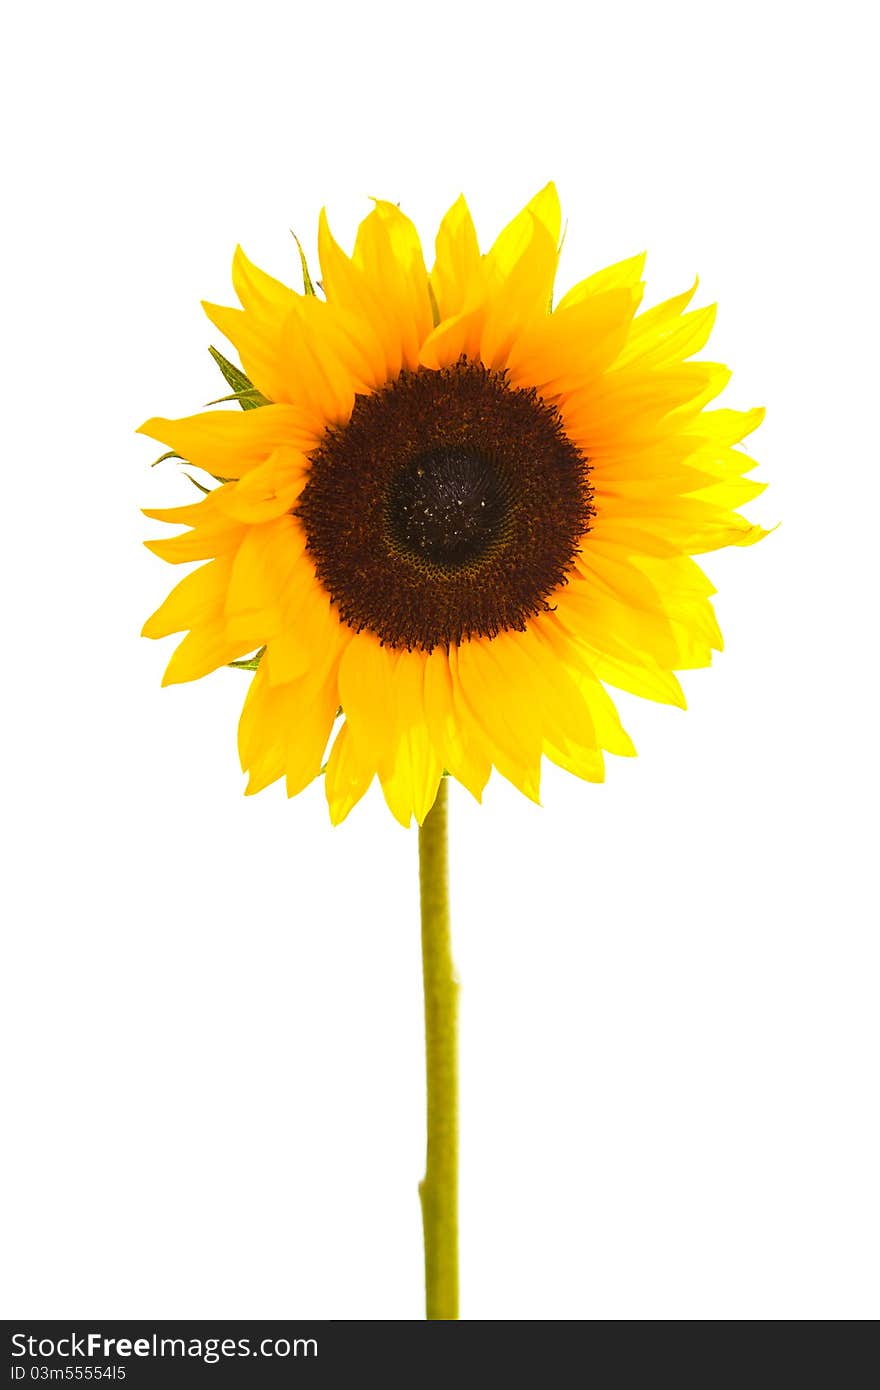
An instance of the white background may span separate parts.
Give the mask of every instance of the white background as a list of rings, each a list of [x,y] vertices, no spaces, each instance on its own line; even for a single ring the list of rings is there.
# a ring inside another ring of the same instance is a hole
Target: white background
[[[157,529],[137,509],[189,499],[190,487],[134,429],[147,414],[186,414],[221,392],[198,299],[230,302],[229,263],[236,241],[282,278],[297,275],[289,227],[311,248],[322,203],[345,242],[374,194],[401,201],[430,243],[439,214],[464,189],[485,240],[549,177],[557,179],[569,223],[560,284],[647,246],[650,301],[701,279],[700,302],[721,302],[713,354],[736,369],[726,404],[769,407],[755,447],[771,487],[750,513],[781,528],[757,549],[708,557],[728,648],[712,670],[685,676],[689,713],[619,699],[640,758],[612,760],[602,788],[547,771],[542,810],[494,780],[482,810],[453,788],[453,921],[462,988],[462,1316],[474,1319],[874,1318],[878,1221],[876,833],[877,235],[869,5],[853,3],[474,4],[157,3],[17,6],[4,31],[3,531],[5,814],[3,1255],[5,1316],[421,1318],[420,1210],[424,1115],[415,833],[399,829],[374,791],[339,831],[329,827],[320,784],[289,804],[278,787],[244,800],[234,730],[247,676],[228,670],[190,687],[158,688],[171,645],[142,643],[137,632],[175,576],[139,544]]]

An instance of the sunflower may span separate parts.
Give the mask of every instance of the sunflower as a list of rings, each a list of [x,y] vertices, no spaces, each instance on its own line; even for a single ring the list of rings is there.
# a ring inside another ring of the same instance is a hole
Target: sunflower
[[[552,307],[560,243],[560,208],[555,188],[548,184],[481,254],[467,203],[460,197],[441,221],[430,273],[414,226],[396,206],[379,200],[359,228],[351,257],[336,244],[323,213],[319,222],[320,295],[303,260],[304,293],[294,291],[255,267],[239,248],[231,272],[241,309],[206,305],[207,315],[239,353],[243,373],[218,356],[240,405],[175,420],[154,417],[140,428],[217,483],[195,503],[145,514],[188,529],[148,546],[167,562],[206,561],[181,581],[143,628],[149,638],[187,631],[168,664],[164,683],[190,681],[235,661],[255,668],[240,721],[239,747],[251,794],[282,778],[293,796],[323,771],[331,819],[339,823],[377,777],[390,810],[403,825],[425,820],[445,771],[479,799],[493,768],[536,801],[543,757],[591,782],[604,779],[603,753],[634,754],[606,686],[684,707],[676,671],[708,665],[721,640],[709,598],[714,589],[691,556],[725,546],[750,544],[766,534],[735,510],[763,489],[745,476],[755,463],[736,446],[763,418],[760,410],[705,409],[729,381],[725,366],[693,359],[711,334],[714,308],[688,309],[695,288],[641,313],[643,256],[627,259],[580,282]]]

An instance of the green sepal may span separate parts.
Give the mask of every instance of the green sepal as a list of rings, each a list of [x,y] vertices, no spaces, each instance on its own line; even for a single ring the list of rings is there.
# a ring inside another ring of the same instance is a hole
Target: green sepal
[[[184,471],[184,474],[193,485],[201,492],[206,495],[212,490],[205,486],[190,474]]]
[[[329,763],[329,759],[323,763],[319,770],[319,775],[325,775]],[[339,706],[336,713],[335,718],[336,719],[340,718],[343,714],[343,710],[342,706]]]
[[[252,409],[269,403],[242,371],[229,361],[214,347],[210,346],[209,351],[227,383],[232,388],[233,396],[222,399],[236,399],[243,409]]]
[[[253,657],[245,659],[232,661],[226,664],[232,668],[251,671],[256,671],[258,668],[263,655],[266,649],[263,646]]]
[[[161,463],[170,459],[176,459],[182,462],[188,462],[185,459],[173,450],[169,450],[158,457],[150,466],[154,467]]]
[[[440,322],[440,312],[435,293],[433,288],[429,280],[428,285],[428,292],[432,315],[434,328],[438,326]]]
[[[268,399],[254,387],[248,390],[235,392],[220,398],[207,402],[208,406],[235,401],[239,403],[243,409],[250,409],[269,404]]]
[[[312,297],[316,297],[316,292],[315,287],[310,275],[305,254],[302,246],[295,232],[291,228],[291,234],[294,238],[298,249],[301,263],[302,273],[304,288],[304,295]]]

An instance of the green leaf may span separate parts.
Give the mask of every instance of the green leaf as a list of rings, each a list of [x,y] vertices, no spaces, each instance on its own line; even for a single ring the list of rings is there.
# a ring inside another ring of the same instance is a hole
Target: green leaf
[[[309,272],[306,257],[301,244],[295,232],[291,230],[291,234],[294,238],[298,249],[301,262],[304,290],[306,296],[316,297],[316,291]]]
[[[257,671],[262,657],[265,651],[265,647],[263,647],[251,658],[233,661],[227,664],[232,668],[251,671]]]
[[[268,400],[261,394],[245,374],[221,354],[218,350],[211,346],[209,352],[218,366],[227,383],[232,389],[234,395],[222,399],[236,399],[243,409],[251,409],[268,404]]]

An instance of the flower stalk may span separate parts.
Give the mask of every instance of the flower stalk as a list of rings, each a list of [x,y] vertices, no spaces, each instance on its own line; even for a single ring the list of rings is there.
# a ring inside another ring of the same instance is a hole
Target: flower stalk
[[[448,777],[442,777],[436,800],[419,831],[421,921],[425,1014],[427,1102],[427,1155],[425,1176],[419,1187],[423,1218],[425,1257],[426,1311],[427,1320],[458,1320],[458,1004],[459,986],[452,960],[448,884]]]

